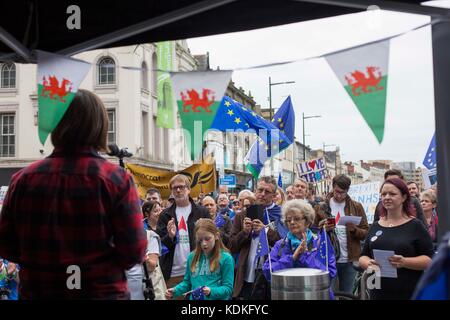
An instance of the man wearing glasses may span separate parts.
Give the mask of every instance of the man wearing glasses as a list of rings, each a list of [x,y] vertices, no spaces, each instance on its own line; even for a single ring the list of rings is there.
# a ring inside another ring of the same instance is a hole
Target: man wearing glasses
[[[275,242],[283,237],[287,234],[287,229],[281,222],[281,208],[274,203],[277,187],[277,181],[272,177],[265,176],[258,179],[255,192],[256,204],[262,206],[264,214],[262,220],[258,219],[252,219],[247,216],[247,210],[243,210],[236,215],[233,224],[232,233],[230,239],[230,251],[234,254],[239,254],[238,263],[235,278],[235,284],[233,294],[234,298],[241,297],[245,300],[262,298],[254,296],[255,282],[258,276],[258,272],[262,274],[263,259],[255,259],[259,242],[259,233],[265,231],[262,229],[272,221],[274,226],[267,231],[267,238],[270,246],[274,246]]]
[[[182,281],[185,272],[187,257],[190,252],[196,248],[194,228],[196,221],[201,218],[211,218],[207,209],[201,206],[196,205],[190,195],[190,180],[186,175],[177,174],[168,182],[174,199],[174,204],[162,212],[158,221],[157,232],[160,236],[162,242],[170,251],[166,254],[160,257],[160,261],[163,274],[168,288],[172,288]]]
[[[337,264],[339,287],[338,291],[352,293],[353,284],[356,275],[356,271],[353,267],[353,262],[358,261],[361,249],[361,241],[365,239],[368,231],[368,225],[366,215],[362,204],[351,199],[348,193],[351,183],[351,179],[342,174],[334,177],[332,181],[332,192],[327,196],[325,201],[316,207],[316,224],[320,227],[325,227],[335,250],[335,255],[337,260]],[[344,225],[339,224],[339,220],[344,216],[357,216],[362,217],[359,225],[348,223]]]

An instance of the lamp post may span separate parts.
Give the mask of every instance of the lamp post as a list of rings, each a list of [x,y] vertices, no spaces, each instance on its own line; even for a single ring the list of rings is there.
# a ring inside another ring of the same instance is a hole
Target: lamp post
[[[285,84],[290,84],[295,83],[295,81],[279,82],[272,83],[271,81],[271,77],[269,77],[269,110],[270,116],[269,121],[273,120],[272,119],[272,102],[271,87],[273,86]]]
[[[271,121],[273,116],[272,113],[272,100],[271,87],[273,86],[285,84],[291,84],[296,82],[294,81],[278,82],[272,83],[271,81],[271,77],[269,77],[269,121]],[[271,174],[273,177],[273,158],[271,155],[270,160],[270,166]]]
[[[314,118],[318,118],[322,117],[320,115],[306,116],[305,116],[303,112],[302,114],[303,132],[303,160],[306,161],[306,156],[305,133],[305,119]]]
[[[325,148],[328,147],[329,147],[333,146],[337,148],[337,145],[335,144],[325,144],[325,142],[323,142],[323,147],[324,159],[325,157]],[[337,155],[336,157],[337,152],[335,150],[335,175],[337,175]]]

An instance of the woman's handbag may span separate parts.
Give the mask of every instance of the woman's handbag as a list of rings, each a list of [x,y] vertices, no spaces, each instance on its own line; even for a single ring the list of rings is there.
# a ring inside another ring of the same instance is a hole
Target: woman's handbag
[[[162,271],[158,260],[158,265],[156,266],[154,270],[149,273],[151,281],[152,281],[153,287],[154,296],[155,296],[154,300],[166,300],[165,295],[167,288]],[[151,231],[147,231],[147,238],[150,243],[150,241],[151,237],[155,237],[157,240],[159,245],[160,253],[161,251],[161,242],[159,236],[155,233]]]
[[[155,297],[155,300],[166,300],[165,295],[165,293],[167,289],[165,281],[160,267],[159,263],[154,270],[150,273],[150,277],[152,281],[153,285],[153,289]]]

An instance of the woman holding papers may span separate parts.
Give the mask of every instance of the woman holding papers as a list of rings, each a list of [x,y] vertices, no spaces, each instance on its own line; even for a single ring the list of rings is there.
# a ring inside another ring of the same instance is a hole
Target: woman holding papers
[[[324,270],[328,270],[332,279],[336,276],[336,263],[331,243],[323,236],[327,232],[321,232],[318,237],[309,229],[315,218],[315,212],[311,205],[297,199],[291,200],[285,203],[282,208],[282,218],[288,227],[289,231],[286,237],[276,242],[270,253],[270,263],[267,259],[262,269],[269,282],[271,278],[271,272],[289,268],[312,268]],[[322,247],[328,249],[320,250]]]
[[[401,179],[393,178],[385,181],[381,188],[381,200],[383,206],[379,221],[375,222],[370,229],[359,261],[362,268],[371,270],[376,272],[376,278],[369,277],[368,284],[372,300],[402,300],[410,299],[417,283],[423,272],[431,262],[431,258],[433,254],[433,248],[430,236],[421,222],[415,218],[414,208],[410,204],[410,195],[406,184]]]

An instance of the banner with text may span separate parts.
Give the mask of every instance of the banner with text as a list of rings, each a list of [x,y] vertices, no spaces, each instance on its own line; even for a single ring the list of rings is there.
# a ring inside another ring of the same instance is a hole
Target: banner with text
[[[162,199],[167,199],[171,193],[169,186],[170,179],[177,174],[182,174],[187,176],[191,181],[191,187],[190,197],[198,197],[200,192],[205,193],[216,191],[216,172],[215,163],[212,157],[207,157],[202,164],[195,164],[183,170],[177,172],[162,170],[131,164],[125,164],[125,168],[133,177],[138,190],[139,195],[141,199],[145,199],[146,191],[150,188],[157,188],[161,193]]]
[[[366,215],[368,223],[372,224],[374,219],[375,209],[380,199],[380,183],[379,181],[373,182],[361,184],[351,185],[348,193],[351,198],[356,201],[361,203],[363,205]]]
[[[323,158],[313,159],[308,161],[302,162],[297,165],[298,171],[298,176],[308,181],[309,182],[314,183],[319,182],[327,178],[327,170],[326,165],[325,158],[321,157]]]

